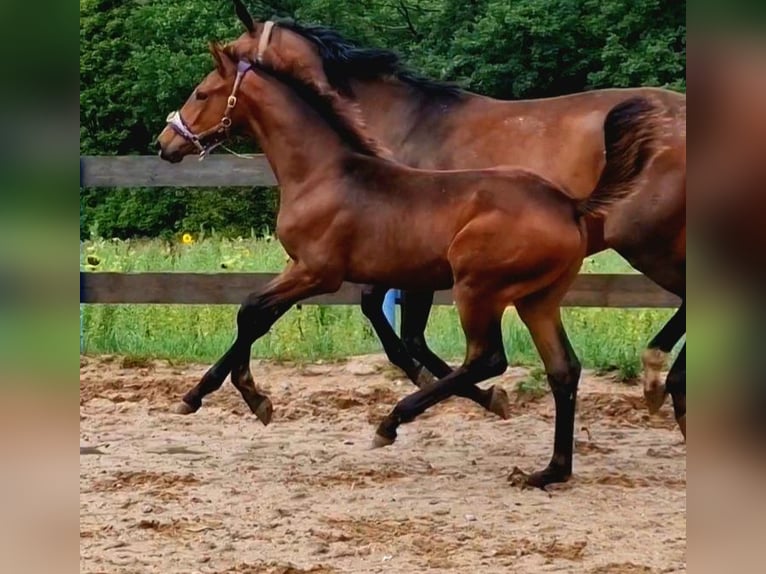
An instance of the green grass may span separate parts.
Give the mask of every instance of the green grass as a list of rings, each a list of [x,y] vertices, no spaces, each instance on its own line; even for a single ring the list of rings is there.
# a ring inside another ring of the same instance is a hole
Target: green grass
[[[84,351],[89,354],[115,353],[140,357],[166,358],[177,361],[215,361],[234,339],[237,306],[83,305]],[[286,255],[277,241],[251,238],[235,239],[198,237],[193,245],[147,241],[92,240],[81,244],[81,268],[90,271],[164,271],[209,272],[234,271],[279,272],[286,261]],[[285,315],[270,332],[253,346],[253,357],[295,361],[330,359],[381,351],[380,345],[358,307],[348,306],[304,306]],[[571,309],[563,310],[565,325],[573,345],[584,366],[604,371],[617,369],[624,378],[632,378],[638,373],[641,350],[673,312],[669,310]],[[428,340],[437,353],[450,360],[459,360],[464,352],[464,339],[454,307],[438,306],[433,309],[427,329]],[[514,364],[539,365],[539,360],[528,333],[512,308],[504,316],[503,333],[509,360]],[[631,268],[616,254],[609,252],[586,260],[583,272],[615,273],[631,272]]]

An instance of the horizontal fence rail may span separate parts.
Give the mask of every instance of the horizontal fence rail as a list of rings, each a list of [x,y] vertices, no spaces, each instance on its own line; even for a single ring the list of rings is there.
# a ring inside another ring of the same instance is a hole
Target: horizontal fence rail
[[[245,159],[231,155],[217,155],[208,156],[204,161],[198,161],[195,156],[188,157],[179,164],[170,164],[156,156],[81,156],[81,187],[231,187],[276,186],[277,182],[266,157],[262,155],[255,155]]]
[[[80,275],[80,303],[93,304],[240,304],[249,293],[265,286],[277,274],[257,273],[218,273],[214,274],[192,273],[82,273]],[[578,307],[661,308],[677,307],[681,302],[677,297],[657,286],[642,275],[632,274],[581,274],[577,278],[564,300],[564,306]],[[361,302],[361,288],[357,285],[344,283],[338,292],[314,297],[302,302],[306,304],[341,305],[355,305]],[[451,290],[436,293],[435,304],[450,305],[453,301]]]

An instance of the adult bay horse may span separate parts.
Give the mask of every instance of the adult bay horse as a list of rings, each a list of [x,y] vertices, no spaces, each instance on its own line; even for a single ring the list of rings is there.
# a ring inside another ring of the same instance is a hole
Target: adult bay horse
[[[500,325],[504,309],[513,303],[530,332],[546,368],[556,403],[554,454],[548,467],[527,477],[530,484],[540,486],[567,479],[571,476],[575,403],[581,367],[561,324],[559,304],[578,272],[587,249],[584,216],[603,212],[629,194],[656,152],[665,122],[654,103],[639,97],[616,106],[605,118],[606,165],[593,193],[583,200],[573,199],[564,188],[526,169],[439,171],[416,169],[386,159],[386,153],[357,123],[352,104],[288,74],[237,58],[230,48],[213,45],[216,69],[197,87],[182,108],[168,117],[168,125],[158,137],[161,158],[179,163],[186,155],[209,150],[237,129],[258,140],[272,166],[280,185],[280,207],[277,223],[278,238],[292,259],[285,270],[265,288],[248,296],[238,312],[236,341],[183,400],[192,411],[229,376],[254,413],[262,406],[263,396],[257,391],[250,369],[250,347],[294,304],[309,297],[338,290],[344,281],[415,290],[454,289],[455,301],[468,345],[463,366],[399,402],[378,428],[375,440],[379,446],[394,442],[398,425],[412,421],[433,404],[507,370]]]
[[[291,22],[255,22],[240,0],[234,0],[238,16],[248,31],[230,45],[237,57],[265,63],[316,85],[321,91],[336,90],[359,105],[369,134],[392,151],[398,161],[411,166],[429,169],[472,169],[506,165],[522,166],[566,187],[575,197],[584,198],[594,189],[604,167],[604,141],[602,129],[605,116],[616,104],[636,96],[649,96],[659,101],[671,124],[661,138],[665,150],[653,159],[634,194],[609,211],[608,216],[586,216],[589,255],[612,247],[642,273],[684,301],[676,313],[649,344],[644,356],[644,391],[650,411],[657,412],[670,392],[679,425],[685,437],[685,352],[680,353],[671,370],[673,385],[666,389],[660,377],[668,355],[685,332],[686,95],[666,90],[649,88],[601,90],[548,99],[517,101],[495,100],[423,78],[406,69],[391,51],[359,48],[331,29],[317,26],[307,27]],[[440,378],[452,370],[429,349],[423,335],[433,299],[432,291],[405,291],[402,298],[402,340],[398,339],[383,315],[381,305],[386,290],[369,287],[362,304],[391,361],[402,369],[418,385],[428,380],[421,366]]]

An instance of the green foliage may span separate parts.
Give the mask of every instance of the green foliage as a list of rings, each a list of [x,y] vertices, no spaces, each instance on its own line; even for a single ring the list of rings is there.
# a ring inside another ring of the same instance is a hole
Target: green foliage
[[[536,367],[531,370],[526,378],[518,382],[515,389],[519,397],[529,400],[536,400],[546,396],[550,393],[544,368],[540,367]]]
[[[80,239],[86,239],[92,236],[115,238],[148,237],[166,238],[185,231],[197,232],[202,230],[213,231],[229,236],[263,235],[273,232],[278,204],[278,193],[276,188],[265,188],[257,187],[250,190],[238,188],[221,188],[212,190],[169,188],[110,189],[98,188],[86,189],[81,192]]]
[[[664,86],[680,89],[685,87],[685,2],[668,3],[657,0],[527,0],[523,1],[489,0],[475,18],[458,29],[448,49],[449,62],[442,75],[459,81],[480,92],[503,98],[546,97],[597,88],[645,86]]]
[[[545,97],[596,88],[652,85],[684,90],[686,46],[685,2],[662,2],[658,0],[353,0],[268,0],[247,2],[256,18],[293,17],[305,23],[324,23],[366,46],[393,47],[417,70],[434,78],[455,81],[474,91],[499,98]],[[209,40],[228,40],[242,32],[230,1],[188,0],[80,0],[80,66],[81,154],[153,154],[152,142],[163,127],[167,112],[178,108],[213,65],[205,47]],[[203,192],[144,190],[85,190],[82,195],[81,236],[97,225],[102,235],[123,237],[169,235],[185,228],[211,228],[236,234],[274,224],[274,199],[261,199],[265,194],[221,189],[215,195]]]
[[[142,0],[82,0],[80,4],[80,66],[81,152],[87,154],[109,154],[152,153],[151,143],[162,128],[168,112],[177,108],[185,101],[192,89],[211,68],[211,59],[207,52],[206,41],[232,36],[234,19],[231,3],[197,0],[169,0],[153,2]]]

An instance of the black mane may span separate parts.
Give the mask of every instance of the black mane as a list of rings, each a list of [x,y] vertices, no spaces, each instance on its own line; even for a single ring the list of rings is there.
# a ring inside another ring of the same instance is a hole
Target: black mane
[[[431,80],[408,69],[396,53],[389,50],[361,48],[331,28],[315,25],[302,25],[290,20],[279,20],[277,24],[302,36],[316,45],[329,81],[339,91],[350,94],[351,90],[347,80],[351,78],[366,80],[388,76],[392,76],[419,90],[429,97],[454,99],[461,97],[462,91],[458,85]]]
[[[375,140],[367,135],[364,131],[364,127],[355,104],[346,103],[339,97],[331,93],[321,93],[317,87],[287,73],[262,65],[255,65],[255,69],[263,72],[284,84],[308,105],[318,113],[327,123],[355,152],[372,157],[385,157],[390,153]]]

